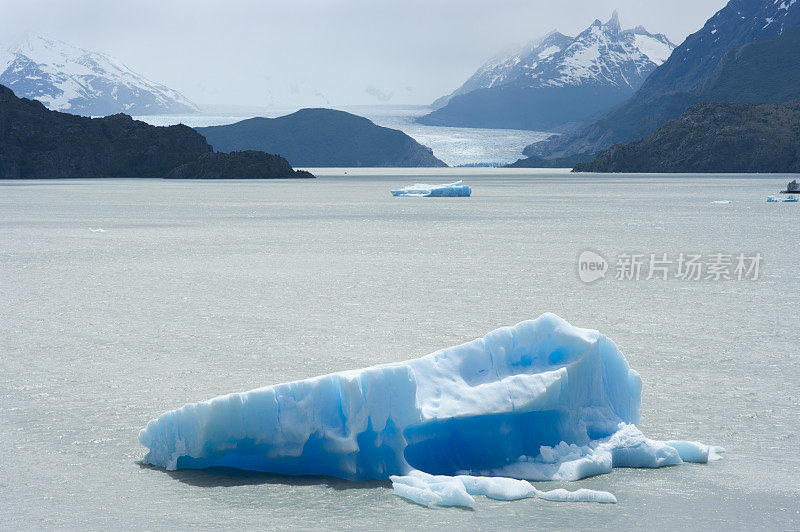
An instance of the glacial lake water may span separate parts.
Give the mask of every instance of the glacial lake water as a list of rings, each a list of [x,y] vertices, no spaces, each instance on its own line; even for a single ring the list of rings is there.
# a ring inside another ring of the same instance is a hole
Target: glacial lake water
[[[516,170],[359,170],[318,170],[318,180],[205,182],[134,180],[0,181],[0,528],[156,529],[161,528],[371,529],[570,528],[797,529],[800,524],[800,400],[798,203],[764,203],[790,176],[595,176]],[[644,380],[641,430],[651,438],[698,440],[727,448],[723,461],[655,470],[627,469],[573,483],[536,483],[540,489],[584,487],[614,492],[619,504],[553,503],[535,499],[503,503],[478,496],[476,510],[426,509],[394,496],[388,483],[288,477],[230,471],[166,471],[139,464],[145,452],[136,434],[152,418],[191,401],[325,373],[415,357],[478,337],[497,327],[535,317],[550,310],[579,326],[598,329],[615,341]],[[620,254],[761,254],[759,280],[644,280],[615,280],[613,266],[605,278],[588,285],[578,278],[577,257],[590,249],[614,263]],[[472,198],[392,198],[389,189],[416,182],[448,182],[461,177],[474,188]]]

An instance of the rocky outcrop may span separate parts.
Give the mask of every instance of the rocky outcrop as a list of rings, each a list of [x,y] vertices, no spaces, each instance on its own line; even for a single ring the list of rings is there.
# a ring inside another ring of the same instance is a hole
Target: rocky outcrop
[[[379,126],[365,118],[341,111],[328,109],[303,109],[292,114],[275,118],[252,118],[228,125],[197,128],[207,139],[216,151],[223,152],[246,150],[256,150],[279,154],[295,167],[445,167],[445,163],[435,157],[431,149],[420,144],[401,131]]]
[[[594,155],[584,154],[556,159],[546,159],[535,156],[520,159],[515,162],[504,166],[507,168],[573,168],[576,164],[591,162],[595,157]]]
[[[575,165],[574,172],[621,172],[762,173],[800,173],[800,101],[787,104],[768,104],[712,103],[695,105],[686,110],[679,119],[669,122],[647,139],[625,144],[618,144],[599,154],[593,162]]]
[[[257,151],[242,151],[227,153],[210,153],[202,155],[195,161],[180,166],[174,169],[166,175],[166,179],[271,179],[314,178],[315,176],[309,172],[301,170],[294,170],[285,158],[279,156]]]
[[[193,129],[182,125],[158,127],[134,120],[128,115],[120,114],[99,118],[89,118],[48,110],[41,102],[17,97],[9,88],[0,85],[0,178],[13,179],[82,177],[162,177],[175,167],[195,160],[200,156],[213,151],[205,139]]]

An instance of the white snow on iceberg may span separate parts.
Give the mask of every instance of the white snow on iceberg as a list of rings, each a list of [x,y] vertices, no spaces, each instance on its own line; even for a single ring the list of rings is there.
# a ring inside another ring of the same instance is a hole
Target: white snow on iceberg
[[[458,181],[453,183],[437,185],[421,184],[416,184],[399,189],[390,191],[393,196],[420,197],[469,197],[471,194],[471,188],[463,183],[463,181]]]
[[[498,494],[512,498],[531,490],[511,478],[530,480],[574,480],[610,471],[612,467],[658,467],[715,458],[720,449],[693,442],[648,440],[638,429],[642,381],[613,342],[597,331],[575,328],[554,314],[544,314],[537,319],[498,329],[477,340],[408,361],[343,372],[227,395],[185,406],[154,419],[139,433],[139,441],[149,449],[144,461],[167,469],[221,466],[291,475],[324,475],[352,479],[381,479],[409,477],[414,481],[394,481],[398,494],[425,505],[456,501],[469,503],[470,494]],[[463,488],[445,496],[415,471],[437,476],[436,482]],[[502,483],[464,479],[473,476],[507,477]],[[553,494],[550,499],[582,500],[592,496]],[[439,477],[462,475],[455,484]]]

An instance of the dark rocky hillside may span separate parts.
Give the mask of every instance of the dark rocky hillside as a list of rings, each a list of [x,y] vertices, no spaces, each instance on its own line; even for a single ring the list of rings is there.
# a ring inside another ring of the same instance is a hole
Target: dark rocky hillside
[[[187,126],[156,127],[120,114],[99,118],[90,118],[48,110],[38,101],[16,97],[10,89],[0,85],[0,179],[100,178],[113,177],[187,178],[208,179],[241,178],[292,178],[315,177],[307,172],[294,170],[283,157],[261,152],[251,151],[228,154],[215,153],[202,135]]]
[[[40,102],[16,97],[9,88],[0,85],[0,178],[13,179],[77,177],[162,177],[175,167],[195,160],[200,156],[212,151],[205,139],[193,129],[185,126],[155,127],[120,114],[99,118],[89,118],[49,110]]]
[[[647,139],[624,144],[618,144],[599,154],[593,162],[575,165],[574,172],[683,172],[702,173],[719,172],[742,173],[800,173],[800,101],[786,104],[706,103],[689,107],[678,120],[670,121]]]
[[[169,179],[260,179],[283,178],[314,178],[314,175],[306,171],[294,170],[285,158],[279,156],[257,151],[241,151],[243,152],[219,153],[209,153],[202,155],[195,161],[179,166],[165,176]]]
[[[586,163],[592,161],[595,156],[581,154],[579,155],[554,159],[545,159],[537,156],[533,156],[521,159],[513,163],[506,165],[507,168],[571,168],[580,163]]]
[[[287,159],[291,165],[302,167],[442,167],[447,165],[434,156],[430,148],[423,146],[401,131],[376,125],[368,119],[342,111],[327,109],[304,109],[291,114],[275,118],[252,118],[228,125],[197,128],[206,138],[216,151],[223,152],[246,150],[256,150],[279,154]]]

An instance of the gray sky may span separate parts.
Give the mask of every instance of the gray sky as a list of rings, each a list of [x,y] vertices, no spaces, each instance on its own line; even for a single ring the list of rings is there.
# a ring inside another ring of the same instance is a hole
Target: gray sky
[[[238,104],[255,106],[346,105],[383,103],[426,104],[457,87],[485,60],[509,44],[526,42],[554,29],[573,36],[597,19],[607,20],[616,7],[624,28],[642,25],[654,33],[664,33],[677,45],[725,4],[725,0],[359,0],[141,0],[126,2],[111,0],[0,0],[0,42],[7,45],[27,29],[113,56],[145,76],[176,89],[198,103]]]

